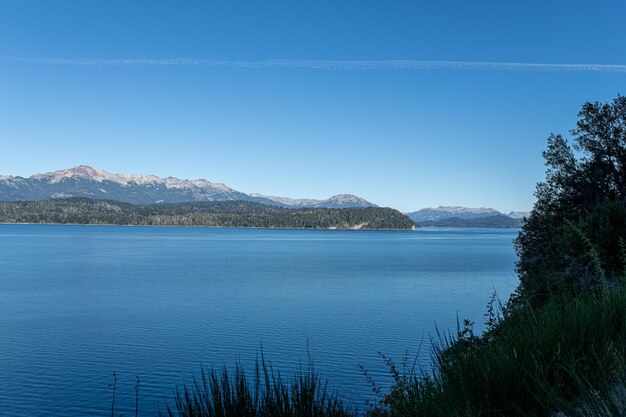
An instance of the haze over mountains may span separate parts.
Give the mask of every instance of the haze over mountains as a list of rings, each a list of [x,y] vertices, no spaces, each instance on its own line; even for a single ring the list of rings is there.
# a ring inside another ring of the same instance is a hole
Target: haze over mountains
[[[59,198],[84,197],[99,200],[111,200],[136,204],[176,203],[185,202],[228,201],[247,201],[285,207],[355,208],[360,207],[375,207],[377,206],[359,197],[348,194],[337,195],[324,200],[306,199],[300,200],[281,197],[265,196],[258,194],[247,194],[236,190],[221,183],[214,183],[204,179],[189,180],[172,177],[161,178],[153,175],[114,174],[85,165],[81,165],[69,169],[33,175],[27,178],[12,176],[0,176],[0,201],[20,201],[43,200]]]

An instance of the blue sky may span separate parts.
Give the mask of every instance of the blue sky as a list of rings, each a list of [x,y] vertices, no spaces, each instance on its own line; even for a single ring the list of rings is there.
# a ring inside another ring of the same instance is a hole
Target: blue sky
[[[626,90],[626,67],[608,68],[601,65],[626,65],[626,3],[622,1],[429,2],[407,1],[224,2],[122,1],[57,1],[0,0],[0,174],[26,175],[84,164],[113,172],[158,174],[223,182],[241,191],[293,197],[323,198],[338,193],[354,193],[376,203],[406,211],[434,205],[490,206],[504,211],[531,209],[535,183],[544,176],[541,154],[550,132],[566,133],[575,126],[580,105],[587,100],[607,101]],[[554,68],[472,63],[566,64]],[[409,64],[397,65],[389,60],[409,60]],[[569,64],[595,64],[582,69]]]

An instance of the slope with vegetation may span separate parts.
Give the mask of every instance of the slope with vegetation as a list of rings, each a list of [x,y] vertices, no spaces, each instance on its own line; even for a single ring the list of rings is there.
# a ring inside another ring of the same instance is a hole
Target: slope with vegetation
[[[85,198],[72,198],[40,201],[0,202],[0,222],[7,223],[101,224],[124,225],[242,227],[277,228],[346,229],[411,229],[414,225],[410,219],[396,210],[388,208],[369,207],[365,208],[288,208],[243,201],[200,202],[190,203],[140,205],[102,200],[93,200]]]
[[[487,331],[480,336],[474,335],[472,323],[466,321],[456,335],[441,337],[434,353],[433,371],[426,372],[391,367],[396,382],[391,392],[381,397],[378,405],[370,414],[380,416],[588,416],[626,416],[626,224],[626,98],[619,96],[611,103],[587,103],[583,105],[577,127],[572,132],[574,139],[573,147],[561,135],[550,135],[545,156],[547,168],[546,180],[537,186],[536,202],[515,243],[519,259],[517,266],[520,282],[517,291],[505,305],[492,302],[487,314]]]
[[[488,306],[486,317],[487,330],[481,335],[474,334],[473,323],[466,320],[455,335],[439,335],[434,344],[432,369],[423,371],[406,365],[400,367],[388,360],[395,383],[387,392],[377,386],[378,402],[366,412],[373,417],[421,417],[562,416],[575,417],[626,416],[626,243],[626,98],[619,96],[610,104],[587,103],[583,106],[577,128],[573,130],[574,149],[559,135],[550,136],[545,156],[547,165],[546,181],[537,185],[536,203],[515,244],[519,258],[517,269],[520,279],[519,289],[506,304],[499,303],[494,295]],[[327,398],[309,384],[302,384],[304,373],[292,380],[289,390],[276,390],[271,379],[264,382],[257,376],[253,384],[236,377],[232,380],[227,373],[213,374],[208,384],[197,383],[176,397],[175,407],[168,410],[171,416],[219,416],[294,415],[302,416],[355,415],[355,411]],[[255,402],[244,386],[262,390],[259,396],[268,402]],[[283,412],[276,403],[296,411]]]

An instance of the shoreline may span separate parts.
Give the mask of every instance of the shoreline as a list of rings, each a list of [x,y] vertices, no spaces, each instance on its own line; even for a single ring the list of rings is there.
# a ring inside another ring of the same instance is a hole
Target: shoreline
[[[192,225],[188,226],[180,225],[134,225],[112,224],[76,223],[35,223],[21,222],[17,223],[13,222],[0,222],[0,225],[40,225],[63,226],[95,226],[118,227],[147,227],[170,228],[196,228],[219,229],[249,229],[272,230],[294,230],[317,231],[408,231],[428,230],[449,229],[479,229],[502,230],[520,230],[520,228],[512,227],[481,227],[477,226],[455,227],[449,226],[444,227],[432,226],[417,226],[413,229],[398,229],[382,228],[378,229],[366,228],[355,229],[351,228],[300,228],[274,227],[232,226],[204,226]]]
[[[0,222],[0,225],[39,225],[62,226],[94,226],[117,227],[146,227],[169,228],[196,228],[219,229],[250,229],[273,230],[294,230],[317,231],[394,231],[415,231],[419,229],[419,227],[412,229],[397,229],[379,228],[375,229],[371,228],[361,228],[357,229],[351,228],[299,228],[277,227],[229,226],[223,226],[175,225],[157,225],[139,224],[135,225],[88,223],[40,223],[18,222]]]

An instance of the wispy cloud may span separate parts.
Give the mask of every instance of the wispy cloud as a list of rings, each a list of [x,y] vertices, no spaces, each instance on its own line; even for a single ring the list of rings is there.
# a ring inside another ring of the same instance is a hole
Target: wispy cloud
[[[531,71],[554,72],[572,71],[579,72],[593,72],[626,73],[626,64],[561,63],[563,64],[544,63],[499,62],[483,61],[436,61],[414,60],[294,60],[290,59],[244,60],[216,60],[185,58],[124,59],[118,58],[103,59],[99,58],[50,58],[0,57],[0,63],[12,63],[54,65],[97,66],[194,66],[217,67],[248,68],[254,69],[275,68],[307,69],[318,70],[465,70],[488,71]]]

